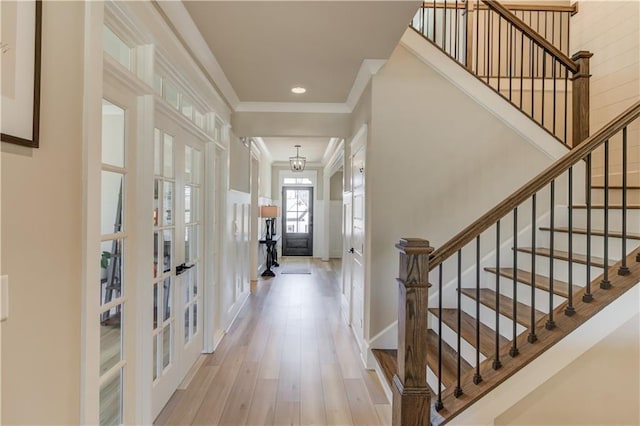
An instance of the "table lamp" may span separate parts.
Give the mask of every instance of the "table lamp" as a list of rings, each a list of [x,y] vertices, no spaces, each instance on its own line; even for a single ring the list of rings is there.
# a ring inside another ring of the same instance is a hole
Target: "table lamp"
[[[265,240],[271,240],[275,234],[275,220],[279,215],[279,210],[278,206],[270,205],[264,205],[260,207],[260,216],[265,218],[266,228],[266,233]]]

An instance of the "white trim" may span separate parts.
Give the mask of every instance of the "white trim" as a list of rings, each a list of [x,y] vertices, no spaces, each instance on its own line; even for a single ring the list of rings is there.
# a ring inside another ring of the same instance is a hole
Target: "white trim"
[[[273,157],[265,143],[262,137],[254,137],[253,140],[262,154],[263,158],[260,159],[263,160],[267,162],[268,163],[273,163]]]
[[[539,125],[516,108],[507,100],[480,81],[473,75],[433,45],[424,41],[422,37],[412,29],[408,27],[401,39],[400,44],[422,61],[482,106],[533,146],[545,154],[548,158],[557,159],[568,152],[568,148],[564,146]]]
[[[100,208],[101,198],[101,146],[98,142],[102,137],[103,59],[103,38],[104,2],[87,2],[85,6],[84,24],[85,28],[83,90],[83,133],[82,172],[83,176],[82,229],[82,259],[80,267],[82,271],[80,328],[81,326],[80,355],[80,424],[97,424],[99,420],[99,369],[100,363],[99,348],[100,344],[99,314],[99,308],[96,303],[99,299],[99,290],[95,283],[95,278],[100,276],[100,268],[95,256],[100,252],[101,214]]]
[[[344,103],[314,103],[292,102],[240,102],[235,109],[236,112],[267,112],[290,113],[350,113],[352,112],[348,105]]]
[[[375,75],[388,60],[374,59],[365,59],[362,63],[345,104],[351,113],[358,103],[362,95],[370,81],[373,75]]]

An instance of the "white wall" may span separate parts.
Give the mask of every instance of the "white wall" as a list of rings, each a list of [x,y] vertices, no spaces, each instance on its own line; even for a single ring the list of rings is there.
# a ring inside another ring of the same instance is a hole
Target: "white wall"
[[[387,63],[372,80],[372,115],[367,152],[367,231],[371,240],[370,285],[371,290],[370,339],[397,320],[396,304],[388,301],[397,299],[397,250],[393,247],[401,237],[421,237],[427,239],[437,248],[551,163],[551,159],[527,142],[513,130],[400,45]]]
[[[535,425],[542,426],[580,424],[602,425],[606,424],[627,425],[636,425],[640,423],[640,313],[636,315],[614,331],[512,407],[496,418],[494,425]]]
[[[289,136],[293,137],[310,136],[342,137],[348,136],[350,115],[346,113],[311,113],[245,112],[235,112],[232,116],[232,125],[237,135],[258,136],[264,137],[275,136],[282,137]]]
[[[78,424],[80,417],[80,334],[81,302],[82,152],[82,128],[83,32],[84,6],[82,2],[43,2],[42,67],[40,149],[22,149],[2,143],[2,170],[2,272],[11,278],[10,317],[2,326],[2,424]]]
[[[609,0],[579,2],[579,13],[572,18],[571,26],[571,51],[588,50],[594,54],[590,62],[590,69],[592,76],[590,80],[590,130],[592,134],[634,103],[640,99],[640,1],[629,1]],[[635,185],[640,185],[640,122],[637,120],[629,129],[629,169],[634,171],[630,177]],[[620,145],[612,143],[611,175],[620,175]],[[599,152],[594,158],[594,177],[604,175],[602,156]]]

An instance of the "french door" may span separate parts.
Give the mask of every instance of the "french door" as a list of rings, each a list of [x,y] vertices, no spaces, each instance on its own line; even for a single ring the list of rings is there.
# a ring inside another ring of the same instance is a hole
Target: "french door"
[[[203,266],[202,257],[203,248],[204,144],[171,120],[158,113],[154,133],[154,189],[153,228],[154,254],[152,292],[153,313],[152,346],[150,365],[153,371],[152,416],[156,417],[203,350],[202,311]]]

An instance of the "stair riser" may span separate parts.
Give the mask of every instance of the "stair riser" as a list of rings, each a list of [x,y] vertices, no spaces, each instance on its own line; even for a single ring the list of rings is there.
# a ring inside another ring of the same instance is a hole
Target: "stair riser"
[[[608,237],[608,249],[609,259],[618,261],[622,258],[622,239],[618,238]],[[603,236],[597,236],[591,235],[591,255],[594,256],[604,258],[604,242],[605,240]],[[554,232],[554,249],[568,252],[569,244],[569,234],[562,232]],[[587,254],[587,236],[582,234],[573,234],[573,252]],[[640,246],[640,241],[636,240],[627,239],[627,243],[626,247],[627,255]],[[547,237],[545,243],[546,248],[550,246],[549,232],[547,232]]]
[[[536,309],[545,313],[549,313],[549,292],[536,288],[535,295]],[[531,306],[531,286],[521,283],[517,283],[517,301],[526,305]],[[500,293],[513,299],[513,280],[501,276],[500,285]],[[554,308],[563,303],[566,299],[555,294],[553,298],[554,304]],[[488,284],[488,288],[496,291],[495,278]]]
[[[482,323],[494,330],[496,329],[495,313],[492,309],[481,304],[480,307],[480,318]],[[509,318],[501,314],[499,316],[500,334],[510,340],[513,338],[512,333],[513,321]],[[463,295],[462,300],[462,307],[464,311],[475,318],[476,306],[475,300]],[[526,328],[517,323],[517,332],[518,334],[522,333]]]
[[[622,197],[623,191],[620,189],[609,189],[609,202],[615,204],[622,204]],[[627,202],[630,204],[640,204],[640,190],[633,189],[631,190],[627,190]],[[604,195],[605,193],[603,189],[592,189],[592,202],[604,204]]]
[[[587,269],[586,265],[573,262],[573,284],[583,287],[586,285],[586,273]],[[569,269],[568,265],[568,261],[554,259],[554,278],[561,281],[568,282],[568,273]],[[536,274],[548,275],[549,271],[549,258],[544,256],[536,256]],[[531,255],[527,253],[520,253],[518,259],[518,268],[528,271],[531,271]],[[591,279],[594,279],[603,273],[603,269],[591,266]]]
[[[471,365],[475,367],[476,350],[474,346],[469,343],[464,339],[461,339],[461,353],[463,358]],[[457,350],[457,333],[443,322],[442,327],[442,335],[443,339],[448,345]],[[438,333],[438,317],[430,314],[429,319],[430,328],[435,332]],[[486,358],[480,353],[480,360],[481,362]],[[437,351],[437,347],[429,349],[432,350]]]
[[[640,210],[627,210],[627,232],[640,233]],[[622,228],[622,210],[609,209],[609,230],[619,232]],[[573,209],[573,227],[587,228],[587,209]],[[604,209],[592,209],[592,229],[604,229]],[[556,226],[568,226],[567,217],[557,218]]]

